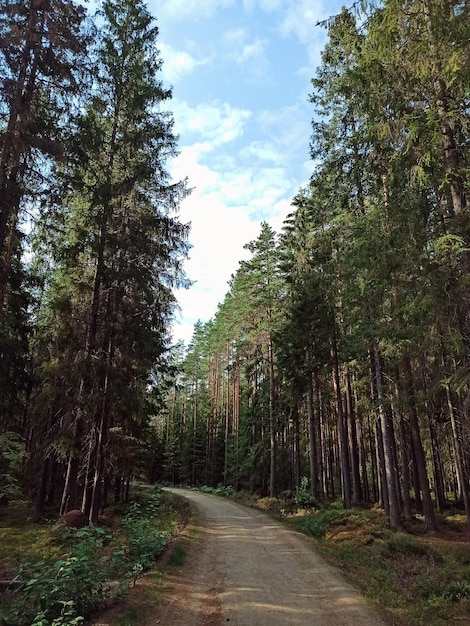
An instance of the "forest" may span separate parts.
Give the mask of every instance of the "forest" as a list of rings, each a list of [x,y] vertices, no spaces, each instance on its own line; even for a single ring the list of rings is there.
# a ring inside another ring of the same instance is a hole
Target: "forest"
[[[312,173],[308,184],[292,198],[291,211],[278,234],[264,221],[257,239],[246,244],[250,256],[229,279],[227,293],[210,321],[197,323],[189,346],[171,344],[171,327],[177,305],[174,289],[189,284],[183,266],[189,250],[190,226],[178,220],[179,203],[191,192],[186,180],[172,181],[169,167],[178,150],[171,107],[172,91],[162,83],[157,27],[143,0],[103,0],[95,17],[74,0],[2,0],[0,16],[0,412],[0,504],[26,497],[33,501],[37,520],[53,507],[59,515],[79,508],[93,524],[107,504],[125,499],[132,479],[252,491],[273,497],[307,487],[314,502],[341,500],[344,507],[380,505],[395,530],[419,513],[429,531],[436,527],[436,515],[451,505],[460,507],[470,523],[470,227],[468,193],[470,177],[469,114],[470,15],[466,0],[389,0],[357,3],[319,26],[329,33],[320,66],[312,69],[311,92],[312,128],[309,140]]]

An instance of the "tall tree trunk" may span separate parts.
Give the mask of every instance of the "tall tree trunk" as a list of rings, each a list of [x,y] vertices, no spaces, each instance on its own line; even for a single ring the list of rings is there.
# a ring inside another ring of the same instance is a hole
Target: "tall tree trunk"
[[[300,431],[299,408],[297,400],[293,400],[293,405],[291,411],[291,416],[293,432],[292,441],[292,449],[291,472],[292,478],[290,488],[295,488],[300,485],[301,475],[300,442]]]
[[[95,524],[97,523],[100,509],[102,505],[102,491],[106,461],[106,449],[108,440],[109,404],[109,394],[108,390],[109,380],[109,366],[105,378],[102,399],[101,413],[97,430],[96,457],[90,505],[88,514],[90,523]],[[113,352],[112,342],[110,342],[109,349],[108,366],[112,364]]]
[[[317,448],[317,441],[315,423],[314,393],[313,384],[313,376],[311,375],[307,377],[307,406],[308,422],[309,444],[309,457],[310,483],[311,495],[316,499],[319,495],[319,482],[318,471]]]
[[[31,112],[35,91],[40,88],[37,84],[40,57],[42,53],[41,38],[37,35],[44,32],[44,26],[47,16],[47,9],[39,5],[35,7],[33,2],[28,13],[24,45],[13,95],[11,99],[7,125],[2,138],[2,148],[0,157],[0,329],[3,322],[3,312],[5,295],[7,290],[8,272],[11,260],[8,255],[7,246],[8,232],[12,233],[17,223],[22,193],[21,180],[24,175],[30,155],[32,146],[27,139],[29,133],[27,125],[31,117]]]
[[[435,530],[436,526],[435,514],[431,496],[428,476],[426,468],[426,462],[424,450],[422,442],[418,417],[414,395],[414,385],[411,364],[409,357],[405,356],[402,362],[403,372],[408,404],[410,427],[417,471],[423,500],[423,511],[425,519],[425,525],[427,530]]]
[[[403,415],[400,413],[399,420],[399,436],[401,456],[401,466],[402,482],[403,486],[402,490],[403,494],[403,513],[405,521],[411,521],[413,517],[412,512],[410,493],[411,493],[410,486],[411,488],[410,479],[410,462],[408,446],[409,437],[407,437],[407,432],[405,421]]]
[[[433,469],[434,481],[434,489],[436,500],[437,509],[441,514],[444,510],[446,505],[446,499],[442,467],[442,463],[437,432],[436,419],[431,410],[428,403],[426,403],[430,438]]]
[[[277,433],[275,407],[275,382],[274,361],[273,342],[271,337],[269,337],[268,344],[268,356],[269,378],[269,418],[270,440],[270,465],[269,488],[270,497],[275,497],[276,493],[276,476],[277,454],[276,437]]]
[[[386,490],[388,516],[390,524],[393,528],[402,529],[401,515],[399,499],[399,495],[397,491],[397,475],[398,469],[395,464],[396,458],[396,444],[393,423],[393,417],[390,404],[386,399],[384,387],[382,363],[382,358],[378,344],[375,342],[372,347],[372,351],[374,378],[375,389],[377,398],[377,412],[379,429],[381,433],[383,446],[383,456]]]
[[[338,439],[340,460],[341,472],[341,479],[343,502],[345,509],[351,508],[351,480],[349,456],[347,430],[342,403],[342,397],[340,381],[339,364],[339,360],[336,342],[334,338],[331,351],[333,362],[333,381],[335,392],[336,401],[337,421]]]
[[[454,455],[457,472],[457,476],[460,487],[460,494],[463,500],[466,514],[466,523],[470,525],[470,504],[469,481],[469,477],[466,475],[460,434],[451,393],[449,386],[446,386],[447,400],[449,413],[451,424]]]
[[[319,484],[318,486],[319,490],[318,496],[326,494],[325,463],[323,440],[323,422],[325,417],[324,412],[323,394],[319,375],[316,369],[313,374],[314,390],[314,408],[316,417],[315,422],[315,426],[317,446],[317,452]]]
[[[379,455],[379,446],[375,445],[376,434],[375,434],[376,430],[371,422],[371,418],[368,414],[367,419],[368,451],[371,465],[372,487],[372,494],[373,502],[380,502],[380,497],[379,474],[381,470],[381,463]],[[376,397],[375,386],[373,382],[373,373],[371,369],[371,395],[376,405]],[[377,422],[377,416],[375,420]],[[383,452],[383,446],[382,448],[382,454]]]
[[[349,427],[348,431],[349,437],[349,443],[351,462],[352,488],[352,504],[356,505],[363,501],[363,497],[361,483],[359,459],[359,448],[354,398],[352,389],[351,378],[351,373],[349,369],[346,373],[346,401],[347,415]]]

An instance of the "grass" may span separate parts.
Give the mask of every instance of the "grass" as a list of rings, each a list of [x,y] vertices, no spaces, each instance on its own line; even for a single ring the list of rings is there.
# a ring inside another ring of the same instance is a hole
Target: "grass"
[[[11,580],[13,571],[24,561],[38,561],[42,559],[49,561],[59,558],[60,554],[60,546],[53,543],[51,536],[52,523],[40,524],[32,522],[32,510],[22,502],[16,505],[0,509],[0,580]]]
[[[389,528],[381,512],[364,510],[354,511],[339,511],[335,509],[326,510],[301,516],[292,516],[285,520],[290,526],[312,537],[317,551],[332,565],[341,571],[344,577],[361,590],[365,597],[383,613],[388,621],[395,626],[442,626],[455,619],[461,624],[470,623],[470,544],[467,535],[458,536],[463,527],[461,522],[450,528],[448,520],[441,520],[440,531],[426,534],[417,523],[411,529],[412,533],[395,532]]]

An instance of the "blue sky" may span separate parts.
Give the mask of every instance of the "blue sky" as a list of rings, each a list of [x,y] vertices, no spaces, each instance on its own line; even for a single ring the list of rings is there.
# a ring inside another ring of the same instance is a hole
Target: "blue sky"
[[[320,53],[326,41],[326,31],[316,23],[340,12],[343,2],[322,0],[149,0],[148,8],[157,19],[165,85],[173,87],[173,98],[170,104],[179,138],[179,156],[170,166],[176,179],[188,177],[193,192],[181,205],[180,220],[191,223],[191,253],[185,267],[189,278],[196,283],[189,289],[176,292],[181,309],[174,327],[173,339],[190,342],[194,325],[198,320],[205,322],[214,316],[228,289],[228,282],[241,260],[248,257],[243,245],[259,236],[261,221],[267,221],[279,233],[293,197],[307,181],[312,171],[309,150],[312,109],[307,97],[311,89],[310,80],[320,62]]]

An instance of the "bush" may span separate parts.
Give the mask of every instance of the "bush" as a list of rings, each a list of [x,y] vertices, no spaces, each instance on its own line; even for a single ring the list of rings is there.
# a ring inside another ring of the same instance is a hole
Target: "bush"
[[[403,555],[409,556],[411,554],[418,558],[421,557],[433,563],[433,564],[442,563],[442,557],[438,552],[411,536],[404,533],[397,532],[397,533],[388,538],[383,544],[382,548],[382,552],[385,557],[390,557],[395,558],[396,556]]]
[[[128,561],[132,564],[132,573],[134,577],[151,566],[157,557],[162,551],[167,543],[171,535],[171,529],[163,530],[159,529],[154,503],[150,502],[148,509],[144,509],[140,504],[136,503],[132,504],[128,513],[122,523],[127,539],[127,548],[126,553]]]
[[[309,479],[305,476],[303,476],[300,483],[300,486],[297,487],[294,492],[294,500],[298,508],[308,508],[312,507],[315,503],[313,498],[310,492],[309,485]]]
[[[11,626],[75,626],[81,624],[94,610],[112,597],[116,597],[127,589],[131,578],[135,578],[143,571],[151,566],[170,538],[173,530],[173,518],[162,519],[163,500],[161,492],[152,492],[145,500],[140,493],[139,501],[132,504],[122,522],[124,533],[114,536],[106,529],[90,526],[77,530],[58,524],[52,529],[51,538],[54,551],[61,550],[65,553],[56,560],[25,560],[14,574],[14,580],[19,586],[13,591],[4,592],[5,601],[0,608],[0,624]]]
[[[199,487],[198,490],[204,493],[211,494],[224,497],[233,498],[235,494],[235,489],[231,486],[225,486],[220,484],[216,487],[204,486]]]
[[[106,555],[102,554],[103,544],[111,538],[102,528],[88,527],[79,530],[74,534],[72,542],[70,534],[64,535],[65,545],[71,544],[70,552],[52,563],[42,560],[34,562],[24,562],[16,569],[14,577],[14,581],[24,581],[21,592],[16,602],[2,618],[6,623],[21,626],[68,626],[81,623],[86,615],[103,600],[106,594],[106,581],[117,579],[123,580],[124,571],[122,562],[123,552],[121,548],[115,549]]]
[[[257,500],[256,506],[262,510],[276,515],[280,514],[282,509],[280,500],[274,497],[264,497]]]
[[[20,481],[23,461],[26,454],[24,444],[18,435],[12,432],[7,432],[0,435],[0,502],[7,503],[14,498],[18,498],[21,494]]]
[[[295,521],[295,525],[303,532],[315,538],[321,538],[325,537],[329,530],[342,524],[364,522],[368,519],[364,511],[353,509],[340,509],[331,508],[322,510],[298,519]]]

